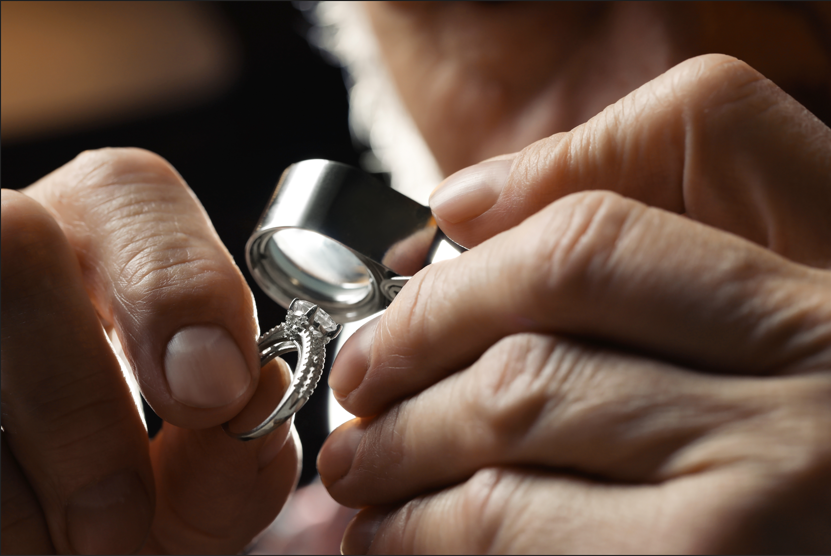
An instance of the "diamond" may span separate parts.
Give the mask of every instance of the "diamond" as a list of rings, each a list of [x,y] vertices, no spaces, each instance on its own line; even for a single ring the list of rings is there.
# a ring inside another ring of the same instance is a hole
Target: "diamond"
[[[323,310],[318,308],[314,319],[320,326],[323,332],[326,334],[332,333],[338,329],[338,324]],[[291,309],[294,315],[302,316],[315,305],[308,301],[297,299],[292,304]]]

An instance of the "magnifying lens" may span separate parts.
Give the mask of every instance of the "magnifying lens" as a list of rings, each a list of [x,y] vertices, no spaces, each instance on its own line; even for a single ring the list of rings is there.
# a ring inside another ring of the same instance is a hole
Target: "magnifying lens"
[[[287,309],[294,298],[308,300],[323,309],[340,324],[361,320],[386,308],[412,274],[432,262],[458,255],[463,249],[441,233],[429,209],[392,189],[365,172],[344,164],[325,160],[307,160],[291,165],[282,175],[271,199],[246,247],[246,262],[257,284],[274,300]]]
[[[290,351],[298,351],[298,364],[292,373],[292,383],[269,416],[249,430],[236,431],[228,422],[223,426],[228,434],[240,440],[250,440],[272,432],[301,408],[313,393],[324,369],[327,343],[336,339],[330,354],[332,359],[348,337],[363,321],[385,309],[413,274],[430,263],[457,256],[463,249],[440,232],[429,209],[386,186],[367,173],[340,163],[324,160],[306,160],[292,165],[284,172],[269,203],[246,246],[246,262],[257,284],[275,301],[287,309],[286,321],[265,333],[258,340],[261,364]]]

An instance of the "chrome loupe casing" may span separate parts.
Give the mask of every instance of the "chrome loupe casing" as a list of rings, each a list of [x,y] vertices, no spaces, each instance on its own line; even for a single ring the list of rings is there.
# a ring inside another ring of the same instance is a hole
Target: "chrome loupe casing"
[[[292,165],[282,174],[274,193],[246,247],[246,262],[257,284],[274,300],[286,308],[294,298],[307,299],[320,306],[339,323],[361,320],[386,308],[410,276],[431,262],[458,255],[464,249],[449,240],[438,229],[430,209],[393,190],[365,172],[344,164],[325,160],[306,160]]]

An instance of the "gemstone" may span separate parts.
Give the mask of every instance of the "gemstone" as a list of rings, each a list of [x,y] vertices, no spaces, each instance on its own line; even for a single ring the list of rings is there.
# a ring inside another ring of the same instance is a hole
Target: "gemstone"
[[[322,309],[318,308],[318,309],[315,315],[315,320],[320,326],[323,332],[327,334],[336,331],[338,327],[337,323]],[[303,315],[315,305],[308,301],[297,299],[292,304],[291,309],[294,314],[299,316]]]

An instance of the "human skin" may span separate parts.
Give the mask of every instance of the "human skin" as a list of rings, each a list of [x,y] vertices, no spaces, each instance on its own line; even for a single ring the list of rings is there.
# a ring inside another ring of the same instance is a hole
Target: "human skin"
[[[568,56],[530,48],[545,43],[528,31],[494,40],[514,6],[501,6],[492,22],[470,18],[431,20],[389,11],[404,27],[376,27],[405,101],[447,175],[499,153],[518,153],[459,174],[432,198],[442,229],[472,248],[469,254],[423,271],[407,286],[381,322],[348,342],[331,378],[345,405],[363,417],[335,432],[320,455],[320,470],[334,497],[353,506],[367,505],[346,534],[346,551],[657,551],[829,551],[823,527],[828,521],[828,308],[828,130],[743,65],[724,59],[705,59],[664,74],[700,49],[662,25],[630,26],[673,11],[629,4],[607,20],[630,22],[593,33],[564,86],[535,69],[568,65]],[[3,552],[237,552],[278,513],[296,480],[298,447],[287,427],[267,440],[242,444],[226,438],[217,425],[240,411],[263,382],[255,361],[253,305],[242,279],[185,184],[163,160],[141,150],[107,150],[85,154],[21,194],[3,191]],[[174,396],[166,367],[167,343],[183,325],[218,325],[233,334],[251,380],[236,379],[237,397],[223,401],[220,387],[191,392],[190,406]],[[826,75],[828,64],[810,32],[785,43],[795,51],[774,67],[728,48],[779,84],[786,69],[801,88]],[[149,402],[167,422],[161,435],[148,444],[98,320],[119,336]],[[109,508],[86,488],[104,478],[117,499],[134,484],[122,470],[139,478],[138,498]],[[562,24],[532,13],[537,29],[577,33],[583,7],[566,6]],[[703,93],[728,77],[761,94],[737,103],[730,86],[708,106]],[[472,40],[428,57],[436,31]],[[459,57],[486,43],[493,45],[472,77]],[[680,84],[625,96],[662,73]],[[798,31],[805,22],[777,12],[763,21]],[[759,47],[733,26],[710,34]],[[478,86],[494,69],[507,72],[494,88]],[[79,494],[81,525],[65,509]],[[751,30],[758,21],[751,11],[734,19]],[[502,49],[527,39],[520,56]],[[641,55],[624,55],[627,44],[639,45]],[[401,80],[404,66],[413,71],[410,86]],[[44,330],[56,331],[44,350]],[[376,24],[388,5],[371,12]],[[616,39],[598,52],[591,44]],[[605,105],[628,98],[606,113]]]
[[[230,419],[233,430],[241,430],[260,413],[263,398],[277,399],[288,384],[287,368],[276,361],[261,371],[256,347],[257,327],[251,292],[192,192],[174,169],[159,156],[139,149],[107,149],[87,152],[21,192],[2,190],[2,553],[236,553],[275,518],[299,478],[299,441],[290,422],[263,439],[243,443],[229,437],[219,426]],[[161,432],[149,441],[107,335],[118,338],[146,400],[166,422]]]
[[[434,192],[430,203],[442,230],[472,250],[455,260],[434,264],[413,277],[384,315],[355,334],[341,350],[329,380],[341,405],[359,417],[333,432],[321,451],[317,468],[335,500],[362,510],[346,531],[345,553],[497,552],[827,552],[831,547],[831,277],[831,131],[768,77],[744,61],[716,54],[675,61],[675,53],[696,54],[694,36],[674,45],[669,24],[636,36],[626,32],[634,20],[673,21],[669,8],[628,4],[608,9],[639,12],[609,17],[606,37],[646,36],[633,44],[654,55],[654,64],[611,63],[604,71],[609,83],[596,93],[580,79],[600,79],[588,54],[579,60],[586,72],[570,72],[570,51],[544,79],[508,68],[501,58],[471,57],[478,39],[525,33],[546,45],[550,37],[533,34],[549,24],[580,35],[580,7],[495,6],[403,7],[371,4],[368,9],[402,95],[443,169],[450,172],[501,152],[510,152],[455,173]],[[756,62],[794,90],[817,89],[829,75],[822,49],[800,39],[780,44],[795,67],[756,55]],[[744,13],[748,33],[772,16],[749,5]],[[464,88],[472,72],[475,83],[509,83],[493,96],[477,98],[484,87]],[[560,13],[564,19],[516,23],[522,11]],[[806,22],[781,15],[782,38]],[[641,59],[608,47],[612,58]],[[761,44],[740,33],[736,45]],[[501,28],[494,13],[514,23]]]
[[[502,3],[370,2],[362,5],[369,17],[398,92],[446,176],[491,157],[517,151],[542,138],[579,126],[630,92],[688,58],[704,53],[725,53],[742,60],[803,102],[798,93],[815,91],[828,106],[831,65],[828,42],[823,38],[831,27],[831,7],[823,3],[789,5],[740,3],[556,3],[534,2]]]

